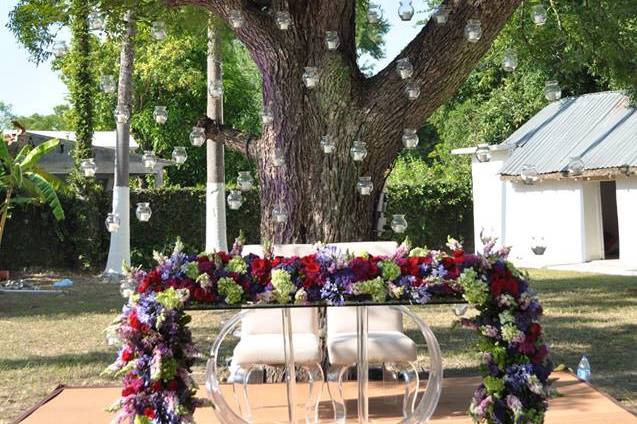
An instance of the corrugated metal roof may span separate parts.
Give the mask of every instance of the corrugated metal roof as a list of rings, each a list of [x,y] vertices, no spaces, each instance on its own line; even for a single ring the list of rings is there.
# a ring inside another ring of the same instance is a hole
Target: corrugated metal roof
[[[621,92],[604,92],[568,98],[550,104],[533,117],[502,143],[512,147],[510,156],[506,161],[501,171],[501,175],[519,175],[523,166],[528,164],[535,167],[540,174],[545,174],[565,171],[572,157],[580,157],[588,170],[621,167],[625,165],[637,166],[637,110],[629,106],[629,98]]]

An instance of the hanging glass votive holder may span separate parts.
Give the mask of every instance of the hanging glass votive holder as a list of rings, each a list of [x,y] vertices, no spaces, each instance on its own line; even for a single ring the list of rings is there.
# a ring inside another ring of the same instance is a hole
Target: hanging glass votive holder
[[[408,57],[397,60],[396,66],[396,70],[402,80],[411,78],[414,72],[414,68]]]
[[[201,147],[205,143],[206,139],[205,129],[201,127],[193,127],[191,132],[189,135],[190,144],[196,147]]]
[[[84,177],[91,178],[89,177],[93,177],[96,175],[97,167],[94,158],[88,158],[86,159],[82,159],[80,163],[80,169]]]
[[[227,197],[227,201],[228,205],[231,210],[238,210],[241,206],[243,202],[243,197],[241,191],[237,190],[231,190],[228,196]]]
[[[287,11],[278,11],[275,18],[277,25],[280,30],[288,30],[290,27],[292,23],[292,19],[290,13]]]
[[[340,44],[340,41],[339,36],[337,31],[326,31],[325,36],[325,43],[328,50],[332,51],[337,50]]]
[[[157,162],[157,158],[154,153],[155,152],[149,151],[145,151],[143,155],[142,156],[142,163],[144,167],[150,170],[154,169]]]
[[[476,43],[480,40],[482,36],[482,32],[481,21],[477,19],[469,19],[465,27],[465,32],[464,30],[465,37],[468,41],[472,43]]]
[[[130,117],[130,112],[129,108],[125,105],[118,105],[115,110],[114,113],[115,118],[117,123],[127,123]]]
[[[531,8],[531,18],[533,23],[537,26],[542,26],[546,23],[547,19],[547,10],[543,4],[537,4]]]
[[[370,4],[368,5],[367,18],[368,23],[372,24],[376,24],[380,21],[382,17],[382,13],[378,6]]]
[[[507,72],[514,72],[518,65],[518,57],[517,53],[514,49],[510,48],[505,50],[505,51],[502,63],[502,69]]]
[[[373,190],[373,182],[371,181],[371,177],[367,176],[361,176],[363,177],[359,177],[356,187],[359,194],[364,196],[371,195],[371,194]]]
[[[106,218],[105,223],[108,232],[113,233],[118,231],[120,226],[120,219],[118,214],[114,213],[109,213]]]
[[[567,168],[567,169],[569,176],[575,177],[580,176],[584,173],[585,169],[585,165],[583,161],[580,157],[572,157],[569,162]]]
[[[547,247],[544,237],[532,237],[531,240],[531,249],[534,254],[538,256],[541,256],[545,254]]]
[[[304,83],[306,87],[311,89],[317,87],[319,80],[319,75],[317,67],[304,67],[304,73],[302,77]]]
[[[151,33],[154,39],[161,41],[165,39],[167,35],[165,23],[162,21],[156,21],[152,23],[151,29]]]
[[[523,183],[527,185],[532,185],[536,183],[539,179],[539,173],[535,167],[527,164],[523,166],[521,170],[520,177]]]
[[[481,144],[477,146],[475,153],[475,157],[478,162],[482,163],[489,162],[491,158],[490,147],[486,144]]]
[[[403,130],[402,141],[404,147],[408,149],[412,149],[416,148],[419,143],[419,138],[417,134],[417,129],[406,128]]]
[[[249,171],[240,171],[238,176],[237,179],[237,184],[238,188],[242,191],[248,191],[253,187],[254,181],[254,180]]]
[[[353,160],[357,162],[361,162],[367,157],[368,151],[366,143],[359,140],[355,140],[351,148],[350,149],[350,153]]]
[[[546,99],[551,102],[557,101],[561,99],[562,91],[558,81],[550,80],[545,83],[544,94]]]
[[[115,92],[116,86],[115,79],[113,75],[101,75],[100,78],[100,86],[103,92],[110,94],[114,92]]]
[[[156,106],[154,110],[153,115],[155,122],[161,125],[165,124],[167,121],[168,115],[166,106]]]
[[[185,147],[181,146],[175,146],[172,153],[172,160],[178,164],[180,165],[186,162],[187,158],[187,153]]]
[[[450,12],[450,8],[448,7],[449,6],[439,5],[436,9],[432,16],[437,25],[443,25],[447,23],[448,21],[449,16]]]
[[[241,12],[241,11],[234,9],[236,10],[231,10],[228,16],[228,20],[230,24],[233,29],[237,29],[242,27],[244,22],[244,18],[242,13]]]
[[[401,20],[404,21],[410,21],[412,18],[414,14],[414,8],[411,0],[400,0],[400,6],[399,4],[398,14]]]
[[[137,219],[141,222],[147,222],[151,219],[152,211],[150,207],[150,203],[146,202],[139,202],[141,203],[137,203],[136,211],[136,215]]]
[[[405,218],[405,215],[401,214],[394,214],[391,221],[390,225],[392,229],[395,233],[401,234],[405,232],[408,226],[408,224]]]
[[[272,215],[274,222],[278,224],[282,224],[287,222],[288,220],[288,213],[284,205],[280,205],[278,206],[273,208]]]
[[[209,94],[214,98],[218,98],[222,97],[224,89],[222,80],[214,80],[209,86]]]
[[[407,96],[409,100],[415,100],[420,96],[421,92],[421,91],[420,87],[418,83],[412,80],[409,80],[405,85],[404,89]]]
[[[336,146],[332,138],[333,137],[327,136],[329,135],[325,135],[320,137],[320,145],[324,154],[331,154],[335,152]]]
[[[68,52],[68,47],[65,41],[59,41],[54,43],[53,48],[53,53],[55,57],[59,59],[65,56]]]
[[[104,16],[98,11],[92,11],[88,16],[89,25],[89,29],[92,31],[102,31],[104,28],[105,23]]]

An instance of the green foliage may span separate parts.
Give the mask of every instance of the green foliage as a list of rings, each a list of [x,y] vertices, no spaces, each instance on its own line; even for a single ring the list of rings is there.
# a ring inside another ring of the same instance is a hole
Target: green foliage
[[[35,147],[28,145],[23,146],[14,157],[4,141],[0,141],[0,191],[3,197],[3,202],[0,208],[0,241],[1,243],[6,221],[12,207],[17,204],[23,204],[37,202],[47,204],[57,221],[65,219],[64,211],[56,192],[63,189],[62,182],[55,177],[38,168],[38,162],[43,156],[56,148],[60,140],[50,140]]]
[[[85,0],[71,0],[71,30],[73,38],[71,53],[65,60],[71,77],[67,81],[76,118],[74,127],[76,136],[76,140],[73,155],[75,167],[75,172],[79,172],[80,161],[92,156],[93,122],[93,111],[94,107],[93,98],[95,82],[93,71],[93,63],[91,51],[91,36],[89,32],[88,16],[90,12],[90,4]]]
[[[377,6],[373,1],[365,0],[357,0],[356,11],[356,36],[357,52],[359,57],[363,54],[367,54],[376,60],[384,57],[384,43],[383,36],[389,31],[389,25],[386,19],[382,18],[376,23],[373,24],[368,22],[367,13],[370,7]]]
[[[37,114],[37,113],[27,116],[18,116],[14,119],[19,122],[28,130],[66,130],[73,131],[73,125],[70,118],[71,110],[69,105],[59,105],[54,107],[54,110],[52,114],[45,115]]]

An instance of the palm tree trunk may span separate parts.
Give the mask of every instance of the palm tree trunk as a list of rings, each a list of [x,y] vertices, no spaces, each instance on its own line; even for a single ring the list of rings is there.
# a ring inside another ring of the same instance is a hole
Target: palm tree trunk
[[[225,180],[224,147],[222,143],[218,143],[207,139],[207,173],[206,196],[206,251],[219,250],[227,250],[226,218],[225,209]],[[208,86],[217,80],[222,78],[221,67],[221,38],[211,18],[208,25],[208,47],[207,62]],[[215,98],[208,92],[207,97],[207,117],[219,123],[223,123],[223,97]]]
[[[11,199],[12,194],[12,190],[13,189],[9,188],[6,195],[4,204],[2,208],[2,215],[0,219],[0,247],[1,245],[3,236],[6,222],[9,210],[9,207]]]
[[[114,183],[113,194],[113,212],[119,215],[120,223],[119,230],[111,234],[111,240],[105,274],[114,276],[123,275],[122,263],[130,263],[130,203],[129,180],[129,153],[130,131],[130,119],[125,122],[117,124],[117,134]],[[118,92],[118,107],[127,107],[130,114],[132,107],[132,77],[134,65],[134,39],[137,27],[137,22],[132,10],[128,10],[125,15],[126,30],[123,36],[120,57],[120,68]]]

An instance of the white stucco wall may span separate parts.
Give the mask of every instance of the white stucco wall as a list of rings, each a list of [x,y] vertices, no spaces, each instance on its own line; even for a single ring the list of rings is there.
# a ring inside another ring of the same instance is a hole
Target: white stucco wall
[[[617,200],[617,207],[619,230],[620,254],[620,260],[628,263],[637,264],[637,176],[633,176],[628,178],[619,178],[616,180]]]
[[[520,183],[506,182],[505,187],[506,206],[505,211],[505,244],[512,247],[510,258],[518,263],[541,266],[584,262],[586,254],[585,250],[583,203],[584,199],[582,182],[565,180],[543,182],[533,185],[525,185]],[[538,257],[531,250],[533,236],[537,239],[544,238],[547,249],[544,255]]]
[[[476,251],[481,251],[483,246],[481,242],[480,232],[484,230],[486,235],[497,237],[500,241],[504,239],[504,217],[505,194],[504,183],[500,177],[499,172],[508,155],[507,151],[493,151],[492,158],[489,162],[480,163],[474,157],[472,165],[472,175],[474,214],[474,244]]]

